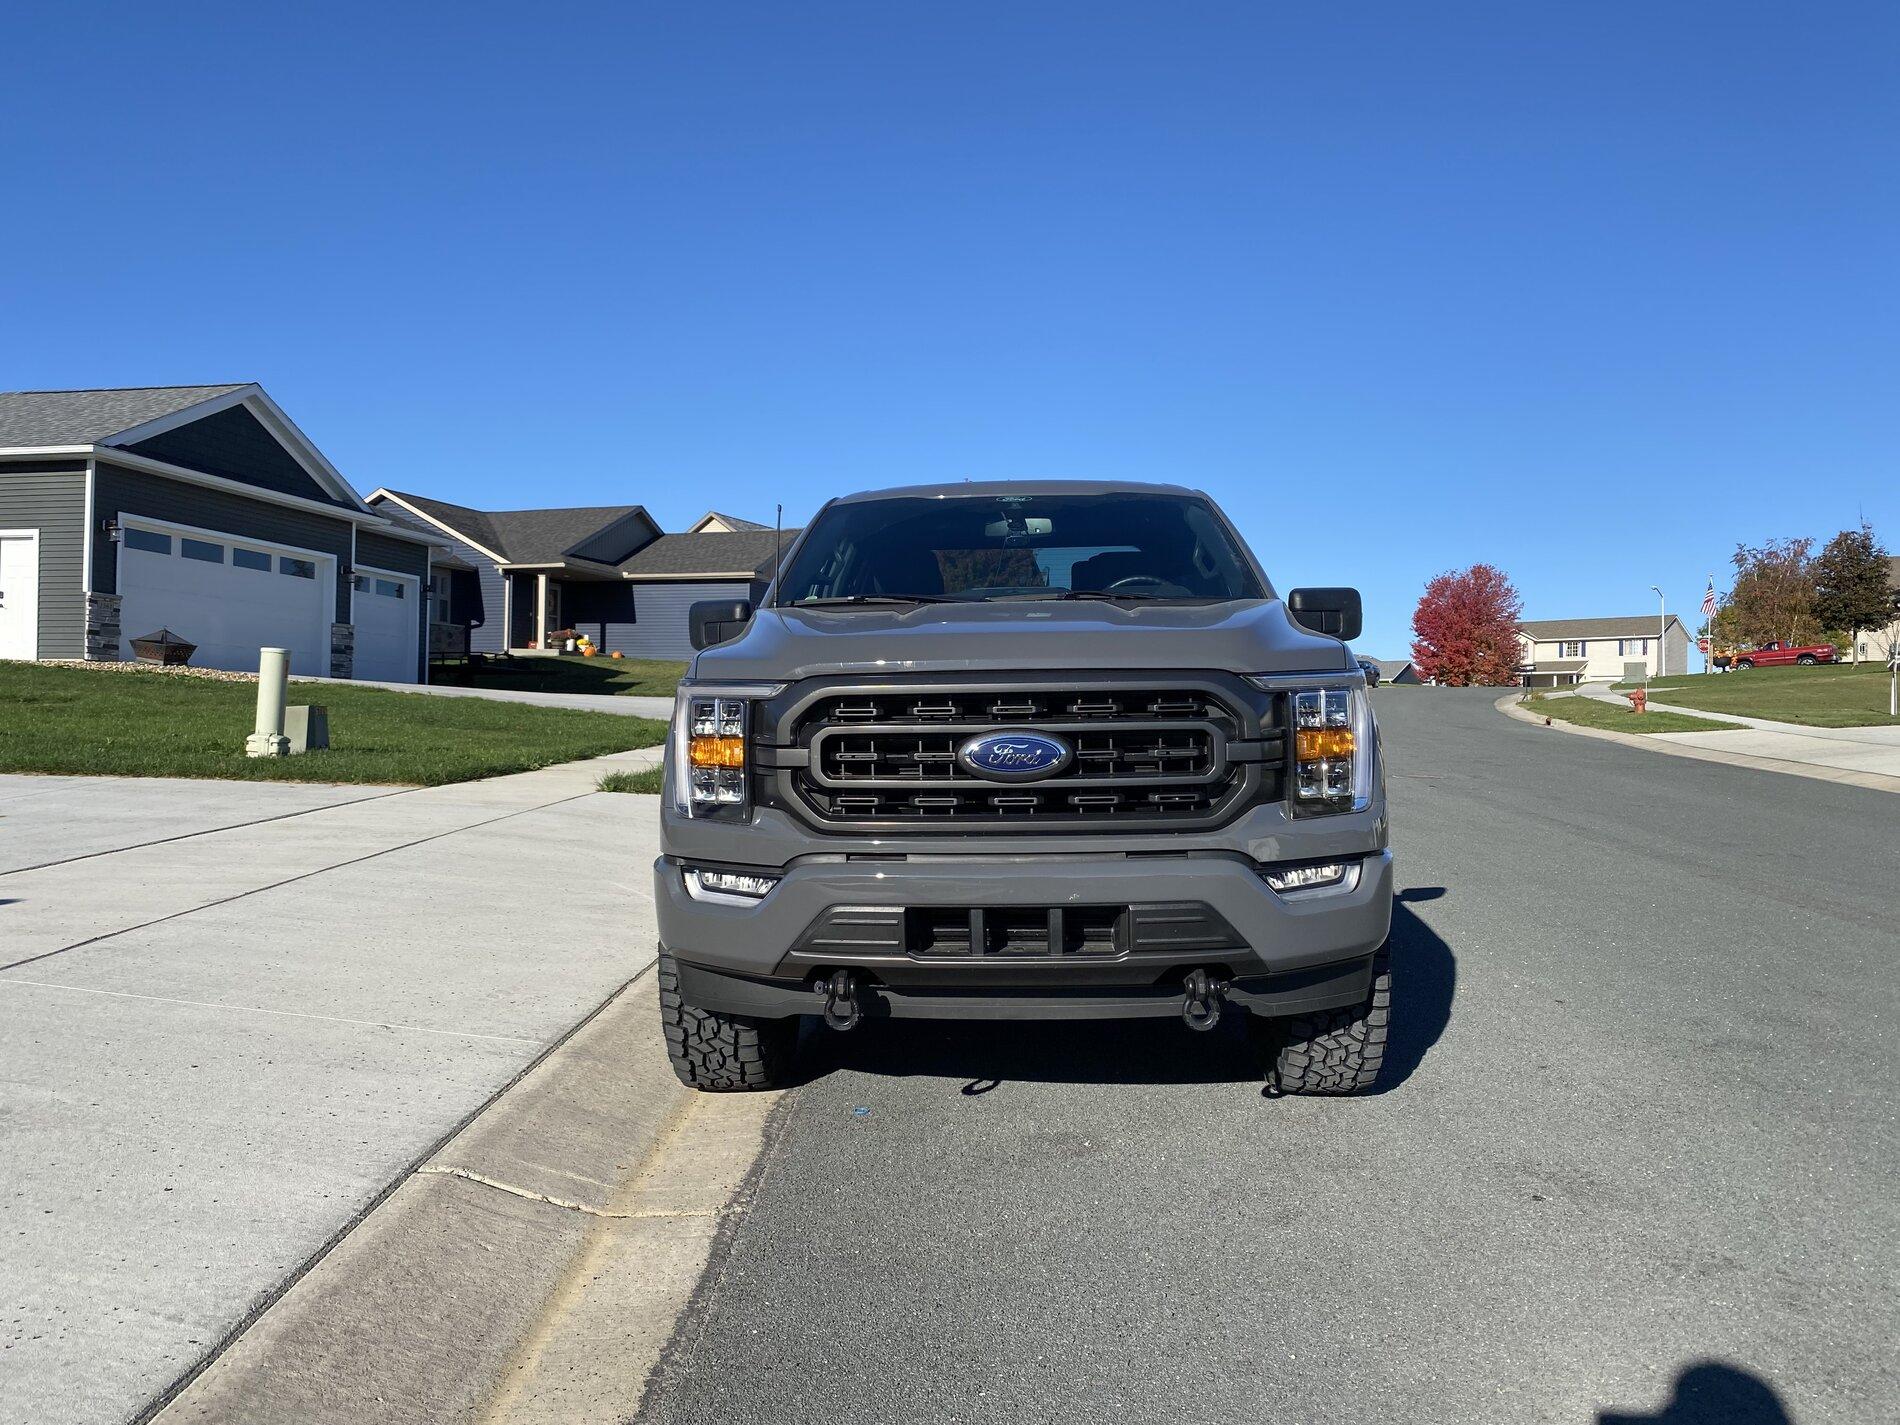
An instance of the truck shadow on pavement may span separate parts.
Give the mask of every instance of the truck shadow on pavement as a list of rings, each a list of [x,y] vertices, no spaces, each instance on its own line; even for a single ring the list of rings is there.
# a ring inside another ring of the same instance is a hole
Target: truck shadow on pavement
[[[805,1082],[839,1071],[898,1077],[961,1079],[964,1095],[985,1094],[1004,1082],[1190,1084],[1262,1082],[1265,1064],[1250,1037],[1245,1013],[1230,1008],[1213,1031],[1196,1034],[1175,1018],[1114,1021],[962,1022],[869,1020],[847,1035],[816,1029],[803,1046],[799,1078]],[[1443,896],[1443,888],[1415,888],[1395,898],[1390,939],[1394,983],[1392,1022],[1386,1058],[1373,1094],[1392,1092],[1415,1072],[1449,1023],[1456,978],[1455,961],[1449,946],[1410,909],[1410,904]]]
[[[1793,1420],[1779,1394],[1762,1378],[1749,1371],[1720,1362],[1704,1361],[1684,1369],[1677,1377],[1669,1403],[1656,1413],[1634,1413],[1606,1410],[1598,1413],[1597,1425],[1793,1425]]]

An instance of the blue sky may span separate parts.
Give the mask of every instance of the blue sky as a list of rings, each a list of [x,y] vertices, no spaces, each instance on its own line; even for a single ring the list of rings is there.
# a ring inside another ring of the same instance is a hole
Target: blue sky
[[[1235,515],[1278,584],[1356,582],[1367,595],[1367,652],[1400,653],[1425,578],[1482,559],[1512,573],[1533,617],[1649,612],[1657,581],[1686,609],[1738,540],[1832,532],[1865,516],[1900,550],[1900,8],[1889,4],[819,4],[10,8],[0,20],[0,193],[0,389],[259,380],[361,489],[386,484],[482,506],[639,501],[675,529],[707,507],[797,522],[831,493],[878,484],[1020,475],[1172,479],[1206,488]]]

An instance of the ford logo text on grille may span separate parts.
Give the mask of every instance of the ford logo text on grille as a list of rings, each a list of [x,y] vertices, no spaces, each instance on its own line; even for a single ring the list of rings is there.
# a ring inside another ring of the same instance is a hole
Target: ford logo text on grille
[[[1002,781],[1030,781],[1053,775],[1067,765],[1074,755],[1070,744],[1055,737],[1028,731],[1003,731],[970,738],[959,745],[956,754],[961,765],[977,776]]]

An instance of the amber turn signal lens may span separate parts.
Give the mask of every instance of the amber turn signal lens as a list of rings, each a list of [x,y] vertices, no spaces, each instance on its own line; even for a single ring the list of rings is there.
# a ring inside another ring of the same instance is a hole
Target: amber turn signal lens
[[[1350,728],[1302,728],[1297,733],[1297,760],[1303,762],[1347,759],[1353,755],[1355,748],[1355,734]]]
[[[743,739],[735,737],[692,737],[689,742],[688,753],[690,764],[697,767],[730,768],[743,768],[745,764]]]

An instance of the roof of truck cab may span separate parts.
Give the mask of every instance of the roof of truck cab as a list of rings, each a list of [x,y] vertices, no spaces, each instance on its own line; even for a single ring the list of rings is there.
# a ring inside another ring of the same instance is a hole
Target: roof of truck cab
[[[1174,484],[1125,481],[1050,480],[1005,480],[1001,481],[969,481],[901,486],[859,492],[838,498],[835,503],[844,504],[894,498],[993,498],[1006,495],[1041,496],[1082,496],[1120,494],[1162,494],[1180,496],[1201,496],[1203,492]]]

